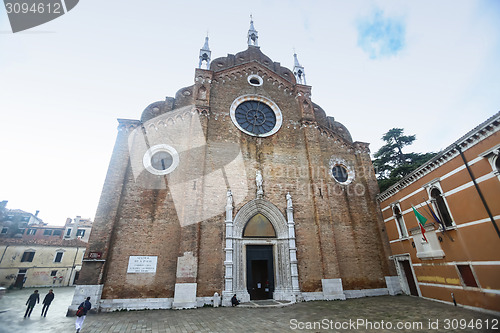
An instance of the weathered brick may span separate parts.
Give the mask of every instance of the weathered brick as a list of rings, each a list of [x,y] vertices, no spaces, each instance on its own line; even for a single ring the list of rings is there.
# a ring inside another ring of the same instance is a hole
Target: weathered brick
[[[245,205],[256,197],[255,171],[262,170],[264,199],[276,206],[286,218],[286,194],[290,191],[293,201],[300,291],[305,292],[322,292],[322,279],[342,278],[344,289],[384,288],[384,276],[395,274],[388,260],[389,250],[380,212],[375,197],[378,191],[367,144],[352,141],[346,128],[336,122],[310,100],[310,87],[297,84],[291,71],[273,62],[252,45],[247,51],[214,60],[210,70],[195,70],[195,85],[180,89],[175,98],[153,104],[144,111],[141,122],[121,120],[119,133],[101,198],[90,241],[90,251],[103,252],[105,264],[86,262],[79,284],[104,284],[103,298],[140,298],[173,297],[175,283],[197,282],[197,297],[205,297],[224,290],[225,207],[227,187],[231,187],[235,198],[234,215]],[[179,168],[183,168],[182,177],[152,175],[146,171],[137,176],[134,172],[134,161],[130,159],[128,135],[143,125],[150,147],[161,142],[174,145],[176,140],[186,140],[182,147],[193,149],[180,152]],[[283,113],[283,123],[280,130],[271,136],[260,138],[242,133],[232,122],[229,111],[232,103],[237,97],[248,94],[262,96],[275,102]],[[127,274],[128,257],[134,255],[158,256],[157,274]],[[333,160],[344,161],[356,174],[349,185],[338,184],[330,174]],[[179,277],[177,259],[190,251],[197,259],[195,276]],[[225,168],[226,164],[234,160],[237,154],[230,148],[212,149],[219,144],[236,147],[242,158],[242,168]],[[251,86],[246,79],[251,73],[260,75],[264,82],[262,86]],[[197,146],[196,122],[198,118],[206,145]],[[192,217],[205,217],[187,225],[178,215]],[[183,107],[192,107],[192,111],[171,118]],[[241,179],[242,189],[229,182],[234,179]]]

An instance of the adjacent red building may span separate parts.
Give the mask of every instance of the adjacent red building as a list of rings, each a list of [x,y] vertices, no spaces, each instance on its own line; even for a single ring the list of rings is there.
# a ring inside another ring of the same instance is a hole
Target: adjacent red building
[[[382,193],[378,197],[398,274],[403,290],[409,294],[451,303],[455,300],[460,305],[500,313],[500,234],[498,227],[500,216],[500,112],[499,112],[460,138],[428,162]],[[429,220],[425,224],[425,240],[422,234],[411,206],[416,207],[421,214]],[[437,215],[442,224],[434,220],[431,214],[431,210]]]

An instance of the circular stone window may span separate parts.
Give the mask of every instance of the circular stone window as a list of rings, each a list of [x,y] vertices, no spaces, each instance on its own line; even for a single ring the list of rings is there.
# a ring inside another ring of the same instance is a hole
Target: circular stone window
[[[280,110],[274,102],[262,96],[254,95],[246,95],[237,98],[232,104],[230,110],[231,118],[236,127],[246,134],[261,137],[267,137],[277,132],[280,128],[282,124],[282,115]]]
[[[247,79],[250,85],[255,86],[261,86],[263,83],[263,79],[258,75],[253,74],[248,76]]]
[[[152,147],[146,152],[143,158],[143,164],[146,169],[151,173],[155,175],[165,175],[170,173],[175,170],[179,163],[179,156],[176,150],[172,147],[168,145],[164,144],[160,144]]]
[[[351,165],[341,158],[336,157],[332,157],[329,163],[331,175],[335,180],[337,182],[343,185],[346,185],[350,183],[354,180],[355,174],[354,169]]]

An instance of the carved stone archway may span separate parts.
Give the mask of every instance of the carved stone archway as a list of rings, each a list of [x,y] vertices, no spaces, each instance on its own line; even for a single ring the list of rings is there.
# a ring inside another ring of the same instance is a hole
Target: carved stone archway
[[[226,215],[226,280],[223,304],[229,305],[231,296],[235,294],[241,302],[250,302],[250,296],[247,290],[246,278],[246,245],[273,245],[275,288],[273,296],[274,300],[287,300],[294,301],[298,292],[298,280],[295,243],[295,233],[291,207],[289,207],[288,222],[278,208],[270,202],[260,197],[249,202],[239,210],[233,221],[230,217]],[[257,213],[264,215],[271,223],[276,232],[276,238],[243,238],[243,233],[246,223]]]

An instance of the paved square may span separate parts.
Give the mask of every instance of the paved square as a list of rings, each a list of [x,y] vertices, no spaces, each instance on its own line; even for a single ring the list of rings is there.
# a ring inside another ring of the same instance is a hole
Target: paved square
[[[355,332],[500,332],[500,318],[482,313],[410,296],[383,296],[339,301],[306,302],[280,308],[203,308],[192,310],[170,310],[126,311],[88,315],[83,326],[82,333],[115,333],[119,332],[146,333],[175,332],[183,333],[200,332]],[[54,288],[55,297],[46,318],[40,317],[42,305],[37,303],[30,318],[23,319],[26,301],[34,288],[10,291],[0,301],[0,333],[18,332],[23,333],[37,332],[56,333],[75,332],[74,325],[75,317],[65,317],[67,308],[71,301],[74,291],[74,287]],[[50,288],[39,288],[41,301]],[[397,325],[404,325],[399,330]],[[492,329],[492,325],[496,325],[496,329]]]

